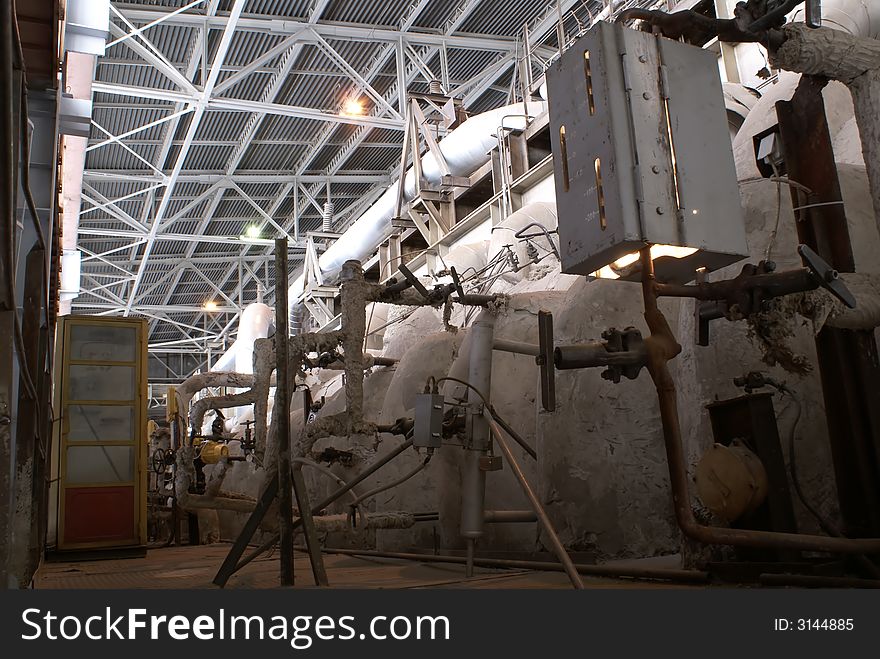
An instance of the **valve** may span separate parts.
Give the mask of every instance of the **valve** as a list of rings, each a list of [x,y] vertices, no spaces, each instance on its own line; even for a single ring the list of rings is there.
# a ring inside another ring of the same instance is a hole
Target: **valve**
[[[798,252],[805,266],[813,276],[818,285],[824,288],[837,298],[850,309],[854,309],[857,305],[855,298],[840,278],[838,271],[834,269],[827,263],[814,251],[806,245],[801,244],[798,248]]]

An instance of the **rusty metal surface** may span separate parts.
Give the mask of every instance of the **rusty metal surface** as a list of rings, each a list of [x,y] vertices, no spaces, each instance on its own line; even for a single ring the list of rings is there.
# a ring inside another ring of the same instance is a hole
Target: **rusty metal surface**
[[[880,536],[880,364],[873,332],[843,330],[825,327],[817,338],[816,343],[839,500],[846,533],[858,536]],[[789,176],[811,190],[809,195],[792,187],[792,199],[796,207],[812,206],[804,209],[796,224],[800,241],[810,246],[833,267],[842,272],[854,272],[855,266],[846,216],[821,92],[828,80],[805,75],[791,101],[776,103],[784,154]]]
[[[657,391],[676,520],[682,532],[690,538],[706,544],[756,548],[770,548],[854,554],[880,554],[880,538],[874,537],[857,539],[707,526],[698,522],[691,507],[687,463],[683,446],[675,383],[667,364],[680,353],[681,348],[657,304],[656,282],[649,247],[641,252],[645,317],[651,335],[645,340],[648,347],[648,368]]]

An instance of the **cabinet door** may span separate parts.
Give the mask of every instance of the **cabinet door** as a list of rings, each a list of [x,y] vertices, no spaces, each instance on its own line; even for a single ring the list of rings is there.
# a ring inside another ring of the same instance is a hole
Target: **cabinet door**
[[[145,406],[143,349],[144,331],[142,322],[79,318],[71,317],[64,324],[64,357],[62,365],[61,443],[61,487],[59,549],[119,547],[141,544],[141,500],[144,495],[142,455],[144,446]]]

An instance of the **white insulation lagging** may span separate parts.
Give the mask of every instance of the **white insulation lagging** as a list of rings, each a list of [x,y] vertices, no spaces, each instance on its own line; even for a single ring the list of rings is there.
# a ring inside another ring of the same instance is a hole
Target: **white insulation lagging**
[[[857,37],[874,38],[880,38],[880,2],[876,0],[823,0],[821,4],[823,25],[830,28],[841,30]],[[793,22],[800,22],[804,20],[804,7],[800,7],[791,14]]]
[[[530,102],[526,107],[521,103],[486,112],[468,119],[438,144],[452,176],[468,176],[488,161],[490,152],[497,144],[497,132],[505,128],[519,130],[526,128],[529,119],[525,115],[527,110],[529,117],[535,117],[547,110],[544,102]],[[399,180],[389,188],[319,259],[319,266],[325,280],[333,280],[338,274],[343,264],[349,260],[358,260],[362,262],[370,257],[381,243],[392,233],[391,220],[394,214],[398,195]],[[441,178],[440,167],[434,155],[429,152],[422,159],[423,176],[429,183],[438,184]],[[415,171],[411,167],[404,179],[404,201],[411,201],[416,195]],[[291,301],[297,300],[303,291],[304,275],[300,273],[290,286],[288,295]],[[291,305],[291,328],[298,325],[296,303]]]
[[[262,302],[249,305],[242,311],[239,322],[237,339],[229,349],[211,366],[211,370],[218,372],[229,371],[246,374],[253,374],[253,348],[255,340],[268,337],[274,326],[274,310]]]

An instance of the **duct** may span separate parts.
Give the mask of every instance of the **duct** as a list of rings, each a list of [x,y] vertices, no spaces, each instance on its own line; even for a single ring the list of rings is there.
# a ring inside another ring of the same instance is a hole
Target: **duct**
[[[524,129],[528,123],[523,114],[523,104],[515,104],[480,114],[469,119],[438,144],[453,176],[467,176],[488,161],[490,152],[497,144],[496,134],[499,128]],[[349,260],[365,261],[392,232],[390,221],[394,215],[400,181],[393,185],[332,245],[323,253],[318,262],[325,280],[332,280],[338,275],[343,264]],[[296,315],[300,313],[301,304],[296,303],[304,289],[304,274],[300,274],[290,286],[289,295],[291,302],[291,327],[296,326]],[[438,184],[441,178],[440,168],[433,154],[429,153],[422,158],[422,170],[424,178],[431,183]],[[416,195],[416,184],[414,171],[410,169],[404,179],[404,200],[411,201]],[[527,110],[533,117],[545,112],[545,103],[536,102],[527,104]]]
[[[211,367],[211,372],[219,372],[230,371],[241,374],[249,375],[254,373],[254,344],[256,340],[266,338],[271,334],[274,327],[274,312],[270,307],[262,303],[258,302],[247,306],[242,312],[239,322],[237,339],[233,344]],[[253,418],[250,405],[242,405],[234,408],[226,423],[226,431],[233,434],[240,430],[238,426],[249,416]]]
[[[274,313],[269,306],[258,302],[247,306],[242,312],[239,322],[237,339],[233,344],[211,367],[211,371],[234,371],[238,373],[253,374],[253,351],[254,342],[260,338],[267,338],[274,327]]]
[[[110,9],[110,0],[69,0],[67,4],[65,31],[65,46],[67,50],[77,52],[103,56],[105,52],[106,41],[109,37]]]
[[[81,207],[82,179],[85,163],[88,138],[74,135],[64,135],[61,139],[61,194],[62,200],[61,235],[63,255],[62,259],[61,284],[59,307],[59,315],[68,315],[71,311],[71,301],[79,295],[81,254],[77,249],[78,226]],[[64,77],[66,88],[73,99],[91,103],[92,87],[96,56],[71,52],[66,57]]]

